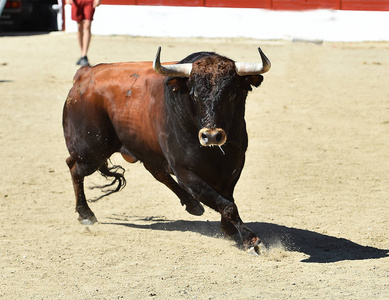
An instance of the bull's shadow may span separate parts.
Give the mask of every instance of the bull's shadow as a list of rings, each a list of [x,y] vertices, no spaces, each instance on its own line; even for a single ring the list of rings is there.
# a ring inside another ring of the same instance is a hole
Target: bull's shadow
[[[250,228],[259,236],[267,248],[278,247],[280,242],[286,250],[291,251],[304,253],[310,256],[301,262],[328,263],[349,260],[359,260],[385,258],[389,256],[389,250],[380,249],[372,247],[363,246],[346,239],[333,237],[307,230],[287,227],[275,224],[267,223],[254,222],[245,224]],[[140,220],[145,221],[150,221],[154,223],[150,224],[134,224],[120,218],[111,218],[117,221],[125,221],[123,222],[109,222],[104,224],[111,224],[140,229],[145,229],[169,231],[189,231],[199,233],[203,235],[215,237],[220,236],[220,222],[198,221],[185,221],[183,220],[173,221],[154,218]]]
[[[349,240],[326,235],[307,230],[287,227],[269,223],[247,223],[247,225],[255,231],[262,239],[266,245],[270,247],[280,242],[289,251],[301,252],[310,256],[302,262],[328,263],[349,260],[354,260],[377,259],[389,256],[389,249],[381,249],[360,245]]]

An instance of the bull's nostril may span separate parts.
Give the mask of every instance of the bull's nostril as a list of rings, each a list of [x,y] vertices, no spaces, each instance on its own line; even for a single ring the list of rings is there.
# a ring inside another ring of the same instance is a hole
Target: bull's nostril
[[[208,135],[204,133],[201,133],[201,137],[203,140],[207,140],[208,139]]]
[[[223,136],[221,132],[218,132],[216,135],[216,141],[219,142],[223,139]]]

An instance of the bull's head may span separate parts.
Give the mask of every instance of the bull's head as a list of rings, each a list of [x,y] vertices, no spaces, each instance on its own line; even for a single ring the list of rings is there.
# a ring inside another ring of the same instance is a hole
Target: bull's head
[[[159,47],[153,66],[154,70],[162,75],[180,79],[185,79],[185,84],[189,94],[193,115],[197,120],[199,130],[198,135],[199,142],[203,146],[222,146],[227,140],[227,134],[234,118],[244,118],[244,106],[248,91],[251,90],[251,85],[258,87],[263,79],[261,75],[269,70],[272,64],[259,47],[258,49],[262,63],[243,63],[235,62],[225,57],[211,53],[201,56],[192,63],[183,63],[171,65],[161,65],[160,58],[161,47]]]

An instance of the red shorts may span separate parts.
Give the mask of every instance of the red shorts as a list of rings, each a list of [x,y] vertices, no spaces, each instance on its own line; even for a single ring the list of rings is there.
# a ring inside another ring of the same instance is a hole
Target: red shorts
[[[93,20],[93,16],[95,11],[95,9],[93,6],[93,0],[73,0],[72,9],[72,20],[79,22],[83,21],[84,20]]]

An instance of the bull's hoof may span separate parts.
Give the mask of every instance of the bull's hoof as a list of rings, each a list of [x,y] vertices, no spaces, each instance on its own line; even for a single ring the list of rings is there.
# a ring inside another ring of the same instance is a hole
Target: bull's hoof
[[[186,211],[191,214],[194,215],[199,216],[203,215],[204,211],[205,211],[203,206],[197,201],[196,203],[190,202],[190,204],[186,204]]]
[[[251,247],[250,248],[246,250],[250,255],[258,256],[264,254],[266,252],[266,248],[263,244],[262,242],[261,244]]]
[[[92,225],[98,222],[97,218],[93,215],[93,216],[87,218],[83,218],[79,217],[78,219],[81,224],[84,225]]]
[[[245,248],[248,253],[252,255],[258,256],[262,254],[266,251],[266,248],[262,242],[258,237],[256,237],[248,244],[250,245],[245,245]]]

